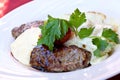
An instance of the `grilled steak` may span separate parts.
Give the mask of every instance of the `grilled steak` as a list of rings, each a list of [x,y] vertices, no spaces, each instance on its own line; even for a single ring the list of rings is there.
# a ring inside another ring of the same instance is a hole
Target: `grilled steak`
[[[44,21],[32,21],[34,22],[30,22],[26,24],[22,24],[20,27],[16,27],[12,29],[12,35],[15,39],[16,38],[22,33],[26,30],[32,27],[39,27],[39,26],[44,24]]]
[[[35,47],[31,53],[30,59],[30,63],[32,67],[37,69],[40,70],[50,72],[62,72],[74,70],[84,68],[88,66],[91,58],[91,54],[90,52],[78,47],[74,45],[67,47],[65,46],[54,48],[53,52],[49,51],[47,47],[40,45],[42,46],[39,46]]]

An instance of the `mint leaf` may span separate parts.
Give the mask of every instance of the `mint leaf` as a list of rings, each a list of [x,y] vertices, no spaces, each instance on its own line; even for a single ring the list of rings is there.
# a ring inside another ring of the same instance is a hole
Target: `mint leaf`
[[[69,21],[72,26],[76,28],[76,29],[80,26],[85,22],[86,22],[86,18],[85,13],[81,13],[78,8],[74,11],[75,12],[71,14],[70,17]]]
[[[38,39],[37,45],[45,44],[44,45],[48,46],[49,50],[53,50],[55,40],[58,40],[62,38],[63,36],[64,38],[64,36],[68,30],[68,22],[66,20],[50,17],[52,16],[48,16],[48,20],[46,24],[43,24],[45,25],[39,28],[41,28],[42,36],[39,40]]]
[[[102,36],[109,40],[110,41],[115,42],[117,45],[119,42],[118,34],[116,34],[112,29],[104,28],[103,31]]]
[[[78,34],[81,39],[87,37],[91,35],[94,29],[95,28],[89,27],[91,28],[81,28]]]

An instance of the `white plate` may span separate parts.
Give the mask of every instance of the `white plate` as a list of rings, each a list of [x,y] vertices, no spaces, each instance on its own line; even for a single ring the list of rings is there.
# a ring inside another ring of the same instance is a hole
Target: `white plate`
[[[31,2],[30,2],[14,10],[2,18],[0,20],[0,79],[3,80],[92,80],[105,79],[113,76],[119,73],[120,73],[120,67],[119,69],[120,63],[120,46],[119,48],[118,46],[113,55],[104,61],[96,65],[89,67],[88,68],[74,71],[61,73],[47,73],[33,70],[32,68],[29,68],[23,65],[18,62],[11,56],[10,51],[10,45],[13,40],[12,36],[11,35],[11,30],[13,27],[21,25],[23,23],[24,23],[36,20],[45,19],[46,19],[47,15],[49,14],[55,17],[57,17],[63,14],[71,13],[74,9],[78,8],[82,11],[98,11],[104,13],[108,16],[110,16],[120,20],[120,9],[119,11],[120,5],[119,6],[120,1],[118,0],[76,0],[68,0],[70,1],[64,0],[36,0]]]

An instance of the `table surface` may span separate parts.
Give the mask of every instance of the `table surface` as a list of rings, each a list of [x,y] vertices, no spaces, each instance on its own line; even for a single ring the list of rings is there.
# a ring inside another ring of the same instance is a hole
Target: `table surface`
[[[33,0],[0,0],[0,18],[6,14],[10,11],[22,5],[31,1]],[[120,80],[120,74],[117,75],[112,77],[106,80]]]

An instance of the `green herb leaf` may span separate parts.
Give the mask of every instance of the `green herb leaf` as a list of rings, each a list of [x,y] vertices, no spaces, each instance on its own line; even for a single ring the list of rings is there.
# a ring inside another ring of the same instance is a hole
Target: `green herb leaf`
[[[71,14],[69,21],[72,26],[76,28],[76,29],[80,26],[85,22],[86,22],[86,18],[85,13],[81,13],[78,8],[74,11],[75,12]]]
[[[59,40],[60,39],[65,35],[68,30],[68,22],[66,20],[54,18],[50,16],[48,16],[48,20],[46,24],[45,25],[41,27],[42,37],[38,40],[37,45],[43,44],[47,46],[48,46],[49,50],[53,50],[55,40]]]
[[[83,24],[85,21],[86,23],[86,18],[85,13],[81,13],[77,8],[74,12],[74,13],[71,14],[70,19],[69,21],[63,19],[55,18],[51,17],[53,16],[48,15],[48,19],[46,23],[41,27],[39,28],[41,28],[42,36],[39,40],[38,39],[37,45],[43,44],[47,46],[48,46],[49,50],[53,50],[55,40],[59,40],[63,38],[66,34],[68,30],[69,27],[71,27],[74,32],[78,35],[78,33],[77,28]]]
[[[94,55],[98,57],[101,57],[102,54],[100,53],[103,51],[107,48],[108,44],[109,43],[105,40],[100,39],[102,38],[94,38],[92,41],[93,44],[97,46],[97,48],[94,52]]]
[[[94,56],[99,57],[101,57],[101,51],[98,49],[97,49],[93,52],[94,54]]]
[[[89,27],[91,28],[81,28],[78,34],[81,39],[87,37],[91,35],[94,29],[95,28]]]
[[[68,31],[69,25],[68,21],[61,19],[60,21],[60,25],[61,37],[62,39],[64,36],[64,34],[65,36]]]
[[[118,34],[115,33],[112,29],[104,28],[103,31],[102,36],[106,38],[110,41],[112,41],[116,43],[117,45],[119,42]]]
[[[94,45],[98,46],[97,47],[100,51],[104,51],[107,46],[108,46],[108,42],[105,40],[100,39],[102,38],[94,38],[92,41]]]

